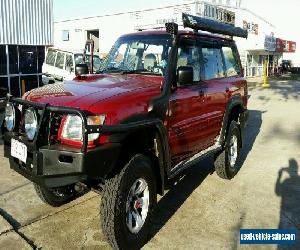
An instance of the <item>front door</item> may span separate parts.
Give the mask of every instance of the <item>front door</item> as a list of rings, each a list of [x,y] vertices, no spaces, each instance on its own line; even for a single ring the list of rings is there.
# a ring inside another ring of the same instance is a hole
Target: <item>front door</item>
[[[193,68],[193,81],[182,86],[178,86],[176,90],[174,90],[170,97],[168,117],[167,120],[168,125],[169,141],[171,150],[172,164],[173,166],[183,160],[186,159],[194,154],[204,148],[205,144],[203,135],[207,128],[207,119],[205,110],[206,90],[207,92],[206,84],[203,84],[200,80],[201,71],[200,68],[200,49],[197,45],[185,44],[184,43],[179,47],[178,54],[177,69],[183,66],[188,66]]]

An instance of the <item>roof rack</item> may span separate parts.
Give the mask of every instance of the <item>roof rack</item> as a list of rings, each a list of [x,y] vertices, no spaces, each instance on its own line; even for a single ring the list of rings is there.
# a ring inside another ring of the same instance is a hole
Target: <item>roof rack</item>
[[[248,33],[247,30],[224,23],[217,21],[197,16],[189,15],[191,14],[182,13],[183,26],[186,27],[190,28],[196,31],[200,30],[203,31],[225,35],[246,38],[248,37]]]

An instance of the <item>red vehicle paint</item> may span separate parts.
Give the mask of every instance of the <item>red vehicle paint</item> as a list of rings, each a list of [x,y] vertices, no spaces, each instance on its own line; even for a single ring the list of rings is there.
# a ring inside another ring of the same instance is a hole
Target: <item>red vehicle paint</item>
[[[12,169],[34,182],[37,193],[45,203],[59,207],[75,198],[81,190],[92,189],[102,192],[100,216],[103,232],[113,248],[120,249],[140,249],[148,240],[152,212],[157,200],[157,194],[163,195],[166,185],[188,167],[198,164],[208,154],[214,155],[214,170],[221,178],[232,179],[239,171],[238,158],[243,145],[245,124],[248,116],[247,103],[248,96],[247,87],[236,46],[232,39],[219,36],[187,31],[178,32],[178,25],[169,22],[165,27],[169,33],[161,31],[139,32],[120,37],[104,61],[99,74],[89,75],[87,65],[81,64],[75,67],[77,77],[73,80],[58,84],[50,85],[28,92],[21,99],[8,96],[6,102],[5,122],[2,126],[4,146],[4,156],[8,158]],[[194,29],[220,33],[231,36],[247,37],[247,31],[233,26],[194,16],[183,14],[183,26]]]
[[[149,106],[149,101],[160,93],[164,78],[160,76],[133,74],[128,75],[121,73],[110,74],[106,73],[104,74],[88,75],[83,78],[79,78],[59,84],[46,86],[36,91],[32,91],[23,96],[27,100],[42,103],[47,103],[57,106],[76,107],[90,112],[93,114],[106,114],[108,119],[104,122],[108,125],[118,124],[128,117],[139,114],[147,114]],[[198,85],[180,88],[173,92],[170,98],[169,107],[169,116],[165,124],[168,131],[170,147],[174,164],[212,145],[220,130],[228,99],[233,95],[238,95],[242,97],[246,103],[247,98],[244,91],[246,87],[246,82],[243,78],[241,74],[234,77],[228,78],[227,77],[205,81]],[[182,40],[196,40],[200,36],[204,39],[211,41],[222,40],[226,40],[217,35],[197,34],[191,32],[181,31]],[[154,37],[167,35],[166,31],[144,31],[146,32],[131,33],[121,38],[127,38],[139,36],[147,36]],[[83,143],[78,143],[67,140],[61,142],[80,147]]]

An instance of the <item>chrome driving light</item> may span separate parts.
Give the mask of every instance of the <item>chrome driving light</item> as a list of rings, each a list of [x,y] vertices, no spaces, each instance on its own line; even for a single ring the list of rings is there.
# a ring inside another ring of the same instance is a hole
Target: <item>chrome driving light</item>
[[[29,140],[33,140],[35,136],[37,131],[37,127],[38,123],[36,111],[33,109],[30,109],[26,110],[24,119],[25,123],[25,130],[27,137]]]
[[[11,132],[15,128],[16,114],[15,107],[10,103],[9,102],[6,106],[5,111],[5,122],[7,130]]]

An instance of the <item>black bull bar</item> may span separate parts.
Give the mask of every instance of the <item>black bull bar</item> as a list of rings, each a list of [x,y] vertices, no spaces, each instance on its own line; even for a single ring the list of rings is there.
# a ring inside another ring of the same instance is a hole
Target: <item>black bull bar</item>
[[[19,98],[9,96],[6,98],[0,98],[0,103],[4,101],[4,108],[7,103],[11,103],[16,106],[17,105],[21,105],[30,108],[30,107],[41,111],[36,133],[34,138],[32,142],[32,147],[37,150],[36,146],[40,131],[40,127],[46,122],[45,118],[46,112],[50,112],[60,114],[71,114],[76,115],[80,117],[82,121],[82,135],[83,141],[81,149],[81,153],[86,153],[88,149],[88,135],[95,133],[103,134],[122,133],[128,133],[132,131],[137,129],[141,129],[153,126],[162,126],[162,121],[157,118],[149,118],[139,121],[115,125],[88,125],[87,120],[88,120],[88,116],[92,114],[87,111],[80,110],[79,108],[75,108],[59,106],[54,106],[47,103],[46,104],[33,102]],[[3,117],[3,121],[0,120],[1,133],[3,133],[4,127],[4,114]]]

